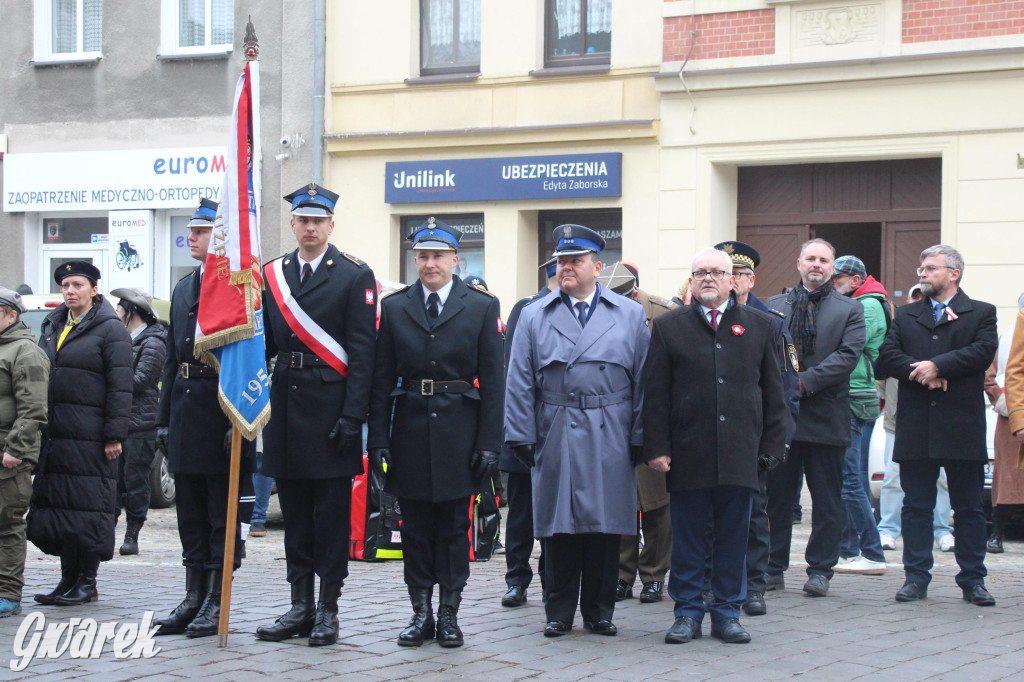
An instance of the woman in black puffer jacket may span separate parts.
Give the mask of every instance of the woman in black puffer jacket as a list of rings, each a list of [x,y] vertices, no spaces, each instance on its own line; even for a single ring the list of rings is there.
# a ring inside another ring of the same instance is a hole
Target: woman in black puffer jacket
[[[155,419],[159,397],[159,383],[166,354],[167,330],[159,321],[150,295],[138,288],[120,288],[112,291],[110,295],[118,298],[117,313],[131,335],[133,356],[133,398],[128,439],[124,443],[124,452],[118,460],[118,514],[122,507],[126,510],[127,525],[123,543],[119,550],[120,555],[135,555],[139,553],[138,536],[146,518],[150,502],[150,474],[155,454]]]
[[[27,525],[27,538],[45,553],[61,557],[62,579],[53,592],[34,597],[39,603],[63,605],[79,604],[97,600],[96,575],[99,563],[112,559],[116,510],[117,457],[129,432],[132,395],[132,355],[130,335],[110,304],[98,292],[99,270],[89,262],[73,261],[60,265],[54,275],[65,301],[41,325],[40,345],[47,354],[51,363],[49,386],[49,423],[35,477]]]

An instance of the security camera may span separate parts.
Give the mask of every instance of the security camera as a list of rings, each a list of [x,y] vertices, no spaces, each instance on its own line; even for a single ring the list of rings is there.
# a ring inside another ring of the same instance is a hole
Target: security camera
[[[280,140],[280,145],[284,147],[289,147],[291,144],[291,138],[286,136],[282,136]]]

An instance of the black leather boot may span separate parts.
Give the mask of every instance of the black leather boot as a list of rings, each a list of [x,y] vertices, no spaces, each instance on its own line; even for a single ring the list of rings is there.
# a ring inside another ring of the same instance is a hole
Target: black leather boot
[[[135,555],[139,554],[138,541],[138,536],[142,526],[142,522],[128,519],[123,543],[119,550],[119,554],[123,556],[126,555]]]
[[[1005,518],[1003,505],[997,505],[993,507],[992,519],[993,517],[992,532],[987,541],[986,546],[986,552],[994,554],[1003,553],[1004,525]]]
[[[54,598],[54,604],[60,606],[77,605],[95,601],[99,598],[96,583],[96,579],[99,563],[99,556],[95,554],[85,554],[79,553],[78,558],[77,580],[68,591]]]
[[[167,617],[155,620],[154,624],[161,627],[155,634],[158,635],[183,634],[186,628],[194,619],[201,607],[206,594],[205,569],[201,567],[186,566],[185,595],[184,599]]]
[[[61,565],[61,579],[55,589],[49,593],[34,595],[34,600],[39,603],[45,605],[54,605],[57,597],[64,594],[74,585],[78,575],[78,558],[77,553],[67,552],[60,555]]]
[[[214,569],[206,572],[205,576],[206,592],[203,602],[197,614],[185,629],[186,636],[190,638],[213,636],[218,632],[223,573],[222,569]]]
[[[257,638],[268,641],[281,641],[292,637],[309,635],[313,627],[315,612],[315,607],[313,595],[314,589],[314,576],[310,574],[291,585],[291,609],[276,620],[274,625],[259,627],[256,632]]]
[[[314,618],[314,624],[309,637],[308,646],[321,646],[332,645],[337,642],[339,629],[338,612],[338,599],[341,593],[342,583],[326,583],[321,580],[319,598]]]
[[[421,646],[426,639],[433,639],[435,635],[435,622],[432,607],[432,596],[433,588],[416,588],[410,587],[409,592],[414,614],[408,625],[400,634],[397,641],[400,646]]]
[[[440,646],[447,648],[461,647],[464,643],[463,634],[458,624],[457,615],[461,599],[461,591],[452,591],[441,587],[440,592],[436,638]]]

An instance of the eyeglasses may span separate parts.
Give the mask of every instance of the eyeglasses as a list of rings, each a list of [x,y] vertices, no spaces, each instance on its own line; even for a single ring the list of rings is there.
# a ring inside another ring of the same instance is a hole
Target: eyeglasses
[[[692,273],[693,278],[698,281],[704,280],[709,275],[715,280],[722,281],[727,273],[723,270],[697,270]]]
[[[919,267],[916,269],[916,273],[919,277],[925,274],[925,273],[930,274],[934,273],[939,269],[957,269],[950,266],[945,266],[929,265],[927,266]]]
[[[746,270],[740,271],[733,271],[733,275],[737,277],[741,277],[746,276],[753,277],[754,273],[750,271]]]

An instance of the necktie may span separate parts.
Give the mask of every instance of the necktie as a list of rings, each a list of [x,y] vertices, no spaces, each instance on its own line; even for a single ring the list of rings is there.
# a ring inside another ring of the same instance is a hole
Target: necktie
[[[439,315],[439,296],[435,291],[429,294],[427,301],[427,310],[428,318],[432,321],[436,320]]]
[[[587,320],[587,316],[588,306],[585,301],[578,301],[575,305],[577,312],[577,318],[581,326],[585,328]]]
[[[710,323],[713,330],[717,331],[718,327],[718,317],[720,314],[720,310],[714,309],[710,311],[711,320]]]
[[[312,274],[312,269],[310,263],[304,263],[301,274],[300,285],[304,286],[310,278]]]
[[[939,303],[934,308],[935,321],[940,322],[944,313],[946,309],[946,305]]]

